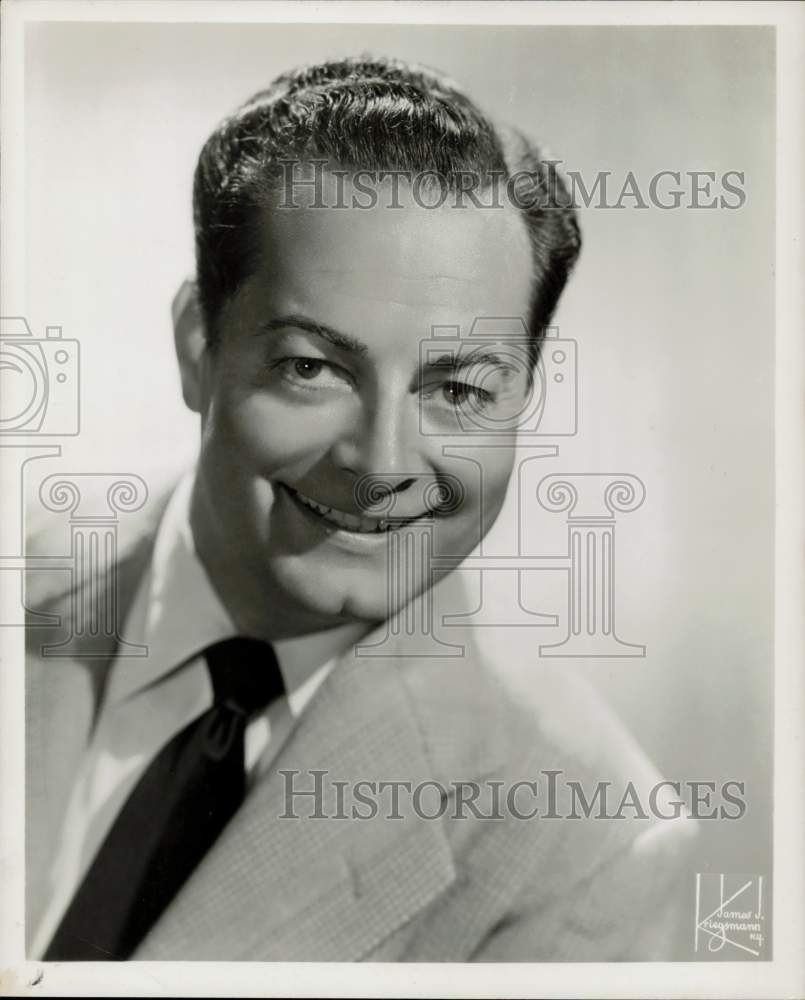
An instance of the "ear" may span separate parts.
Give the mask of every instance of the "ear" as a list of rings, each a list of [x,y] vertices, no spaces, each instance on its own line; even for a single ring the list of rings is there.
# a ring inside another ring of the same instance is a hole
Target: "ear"
[[[202,371],[205,361],[207,346],[205,333],[197,296],[195,283],[189,279],[184,279],[172,302],[172,312],[175,347],[180,370],[184,402],[192,411],[200,413],[202,409]]]

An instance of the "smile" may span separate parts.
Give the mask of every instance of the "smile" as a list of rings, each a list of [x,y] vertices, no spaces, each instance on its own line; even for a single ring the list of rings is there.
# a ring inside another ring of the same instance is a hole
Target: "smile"
[[[435,515],[429,510],[409,518],[375,518],[347,513],[325,505],[291,488],[286,486],[293,499],[321,520],[341,530],[359,534],[382,534],[423,519],[430,519]]]

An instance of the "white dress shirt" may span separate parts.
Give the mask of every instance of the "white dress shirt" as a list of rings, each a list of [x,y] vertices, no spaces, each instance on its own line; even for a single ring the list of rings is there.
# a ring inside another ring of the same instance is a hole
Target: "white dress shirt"
[[[214,693],[202,651],[213,643],[237,635],[235,626],[213,588],[196,553],[188,516],[193,477],[191,472],[182,479],[171,498],[158,529],[151,563],[141,582],[122,631],[127,641],[147,645],[147,657],[118,656],[112,665],[99,718],[73,787],[51,872],[52,895],[33,940],[32,956],[43,955],[67,908],[118,813],[144,771],[162,747],[185,726],[212,706]],[[366,629],[359,625],[350,625],[315,634],[273,643],[285,684],[285,695],[249,723],[245,735],[246,770],[250,784],[268,768],[311,698],[340,656]]]

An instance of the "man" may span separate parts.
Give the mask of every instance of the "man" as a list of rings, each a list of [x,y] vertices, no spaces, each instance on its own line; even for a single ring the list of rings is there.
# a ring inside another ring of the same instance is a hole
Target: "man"
[[[52,662],[38,656],[45,632],[29,629],[29,922],[31,955],[51,959],[538,961],[666,958],[671,947],[670,896],[689,824],[538,817],[568,804],[555,776],[566,775],[593,791],[597,779],[652,787],[658,776],[601,705],[563,679],[516,704],[497,664],[483,662],[469,630],[450,629],[440,650],[420,642],[433,593],[449,609],[461,574],[444,574],[475,547],[499,515],[513,468],[518,420],[531,393],[539,343],[580,249],[579,231],[562,182],[522,135],[496,128],[455,85],[435,73],[394,61],[364,58],[332,62],[283,75],[218,128],[202,150],[194,183],[197,284],[184,286],[173,307],[184,400],[201,418],[198,466],[119,556],[114,578],[126,639],[149,649],[143,660],[110,648],[107,655]],[[477,319],[520,318],[526,337],[467,339]],[[68,619],[75,589],[100,583],[78,579],[66,594],[43,596],[35,608]],[[494,446],[466,451],[468,425],[495,428]],[[433,331],[459,330],[460,348],[443,350]]]

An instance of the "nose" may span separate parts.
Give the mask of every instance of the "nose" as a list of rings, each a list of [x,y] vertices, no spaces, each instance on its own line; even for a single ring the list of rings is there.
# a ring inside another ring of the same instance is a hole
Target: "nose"
[[[352,477],[355,484],[355,501],[360,508],[369,512],[388,508],[390,502],[399,507],[404,493],[410,495],[411,504],[417,508],[409,513],[420,513],[422,508],[412,496],[420,491],[412,488],[424,477],[433,478],[433,472],[425,452],[426,440],[420,432],[416,402],[404,388],[385,387],[355,413],[353,422],[338,438],[331,450],[331,459],[338,468]]]

